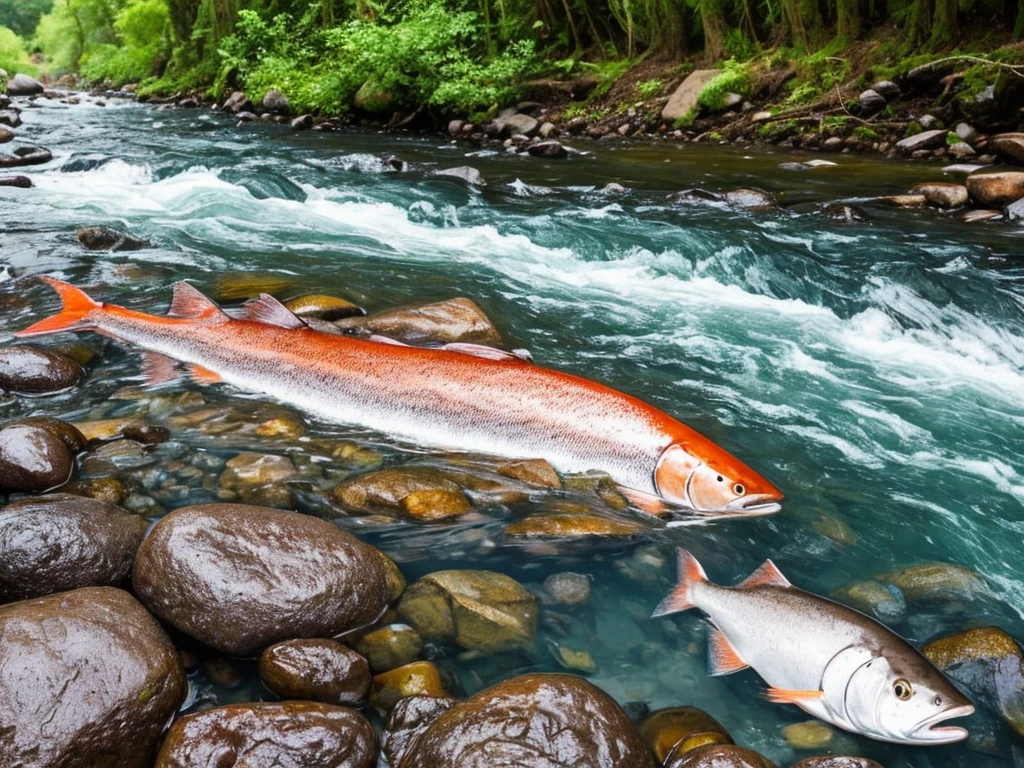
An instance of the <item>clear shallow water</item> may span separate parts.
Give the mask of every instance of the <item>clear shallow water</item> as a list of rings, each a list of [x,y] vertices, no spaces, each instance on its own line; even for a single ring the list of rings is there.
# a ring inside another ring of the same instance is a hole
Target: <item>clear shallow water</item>
[[[754,672],[711,680],[704,672],[703,620],[695,614],[653,621],[647,618],[674,578],[673,545],[691,547],[715,581],[734,584],[770,556],[796,585],[824,594],[851,582],[920,562],[956,562],[982,574],[992,594],[980,600],[910,605],[890,626],[918,644],[963,628],[995,623],[1024,638],[1024,228],[968,226],[933,212],[904,213],[871,206],[872,222],[844,226],[820,216],[819,204],[901,192],[913,183],[943,177],[938,167],[837,156],[838,167],[787,173],[776,166],[797,156],[698,146],[579,143],[590,154],[559,162],[470,152],[440,139],[358,132],[296,134],[280,126],[252,125],[239,129],[222,117],[119,103],[71,107],[43,101],[24,112],[20,137],[50,146],[57,159],[33,175],[33,191],[0,188],[1,341],[55,305],[45,290],[25,278],[46,272],[92,288],[99,298],[156,313],[167,306],[170,282],[186,277],[216,296],[231,273],[248,272],[285,282],[285,293],[335,292],[374,310],[409,301],[468,295],[484,307],[512,345],[529,348],[539,363],[586,375],[646,399],[707,434],[781,486],[788,498],[779,516],[675,530],[653,529],[642,543],[545,548],[512,546],[492,535],[515,509],[452,527],[370,526],[363,533],[399,560],[408,579],[439,568],[476,567],[506,572],[532,586],[560,569],[592,574],[595,592],[591,608],[544,621],[536,653],[471,661],[443,660],[469,692],[517,671],[557,668],[545,645],[548,638],[591,653],[599,667],[591,679],[622,701],[698,705],[720,719],[736,739],[785,765],[799,757],[782,740],[780,727],[807,716],[764,701]],[[6,414],[47,413],[77,420],[118,411],[106,399],[122,385],[140,383],[138,357],[96,337],[85,340],[101,353],[84,388],[64,396],[7,403]],[[898,748],[844,736],[846,748],[893,766],[1012,765],[1006,734],[984,713],[964,723],[979,735],[974,747]],[[785,207],[769,214],[667,204],[666,194],[696,185],[715,190],[752,185],[778,193]],[[157,248],[129,253],[85,253],[73,238],[77,226],[111,225],[152,240]],[[225,458],[246,447],[283,453],[303,446],[185,433],[178,441]],[[478,166],[490,184],[479,191],[425,175],[429,169],[464,164]],[[198,390],[215,403],[239,402],[238,393],[181,382],[168,391]],[[409,173],[389,173],[382,160],[394,153],[411,164]],[[310,423],[313,434],[352,436],[352,431]],[[599,192],[609,180],[630,188],[624,196]],[[215,493],[198,490],[177,503],[215,499]],[[225,700],[261,692],[256,689],[215,693]],[[395,461],[415,454],[397,447],[384,448]]]

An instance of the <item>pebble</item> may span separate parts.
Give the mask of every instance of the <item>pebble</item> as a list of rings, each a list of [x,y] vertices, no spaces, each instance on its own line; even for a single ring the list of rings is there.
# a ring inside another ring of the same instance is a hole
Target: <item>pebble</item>
[[[336,704],[356,705],[365,698],[370,684],[370,669],[366,659],[336,640],[330,639],[301,639],[286,641],[269,646],[260,655],[258,665],[260,677],[274,693],[285,699],[301,699]]]

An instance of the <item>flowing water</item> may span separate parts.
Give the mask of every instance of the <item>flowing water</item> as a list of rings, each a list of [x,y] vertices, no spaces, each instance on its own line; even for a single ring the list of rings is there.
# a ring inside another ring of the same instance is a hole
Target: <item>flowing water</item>
[[[821,203],[903,192],[911,183],[943,177],[939,167],[836,155],[838,166],[797,172],[778,169],[792,154],[701,146],[579,142],[586,153],[561,162],[475,151],[441,139],[357,131],[298,134],[275,124],[237,127],[224,116],[88,99],[75,107],[44,101],[25,111],[21,138],[51,147],[56,161],[32,173],[35,190],[1,190],[2,338],[54,309],[52,295],[26,278],[47,272],[88,288],[100,299],[156,313],[166,308],[172,282],[185,277],[213,295],[226,296],[232,275],[251,273],[293,295],[306,291],[337,293],[374,310],[412,301],[470,296],[491,315],[512,346],[529,348],[538,362],[605,382],[655,404],[708,435],[780,486],[788,497],[779,516],[673,529],[653,527],[642,542],[519,547],[495,535],[514,510],[498,509],[459,526],[368,525],[364,534],[395,557],[410,579],[439,568],[475,567],[507,572],[530,586],[563,569],[589,574],[595,582],[591,609],[548,617],[535,653],[473,660],[441,659],[469,692],[518,671],[559,668],[545,646],[548,638],[591,653],[598,667],[591,679],[621,701],[699,705],[721,720],[737,740],[787,765],[798,757],[779,734],[785,724],[808,719],[796,709],[767,703],[754,672],[713,679],[704,672],[703,619],[695,613],[657,620],[647,618],[674,578],[673,546],[694,550],[714,581],[734,584],[769,556],[796,585],[821,593],[921,562],[956,563],[980,573],[988,588],[969,600],[909,601],[889,624],[916,644],[968,627],[994,623],[1024,638],[1024,228],[967,225],[933,211],[908,213],[870,206],[871,222],[841,225],[820,215]],[[75,420],[115,413],[111,393],[140,382],[138,356],[98,337],[84,339],[101,353],[85,385],[67,395],[6,403],[7,416],[43,412]],[[896,747],[842,735],[839,748],[896,766],[1012,765],[1011,746],[996,718],[983,711],[969,720],[971,744],[937,748]],[[753,185],[781,195],[784,207],[770,213],[668,203],[667,194],[696,185],[713,191]],[[74,239],[76,227],[115,225],[156,245],[138,252],[86,253]],[[399,462],[419,454],[375,436],[310,421],[311,431],[370,442]],[[477,166],[490,183],[480,190],[428,176],[431,169],[465,164]],[[230,438],[187,433],[175,439],[222,458],[245,448]],[[180,381],[169,392],[193,390],[218,403],[239,402],[240,394]],[[214,500],[217,494],[197,488],[176,503]],[[223,700],[262,693],[254,684],[243,694],[206,689]],[[396,174],[382,160],[394,153],[411,168]],[[600,191],[610,180],[627,186],[626,195]],[[262,444],[262,450],[303,451],[302,445]]]

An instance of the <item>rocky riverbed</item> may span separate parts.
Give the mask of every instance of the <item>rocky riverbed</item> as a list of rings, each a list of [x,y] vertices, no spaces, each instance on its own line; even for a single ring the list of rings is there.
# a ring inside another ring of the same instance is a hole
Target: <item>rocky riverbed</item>
[[[485,343],[606,381],[669,409],[750,461],[785,489],[788,503],[780,517],[673,529],[639,511],[601,474],[560,475],[545,461],[428,452],[165,370],[156,386],[133,352],[102,336],[62,337],[0,346],[0,483],[9,499],[0,512],[0,660],[0,717],[0,763],[29,765],[219,766],[229,753],[235,765],[539,765],[816,767],[1007,766],[1019,758],[1023,686],[1016,525],[1022,469],[1016,437],[1021,376],[1015,227],[965,227],[931,200],[965,201],[925,163],[820,165],[804,155],[690,157],[682,150],[523,158],[423,140],[235,125],[230,117],[63,94],[19,101],[18,144],[49,147],[54,159],[25,171],[35,186],[1,191],[8,213],[0,239],[0,309],[8,335],[54,310],[35,274],[57,274],[114,303],[159,313],[174,279],[192,279],[230,310],[262,292],[274,293],[323,331],[393,337],[412,344]],[[931,749],[894,747],[860,739],[763,700],[755,674],[709,679],[700,617],[648,618],[673,583],[675,545],[691,547],[723,583],[738,581],[770,555],[795,583],[872,613],[911,639],[979,704],[967,745]],[[881,201],[907,191],[926,200],[917,211]],[[471,165],[487,184],[442,173]],[[963,186],[972,201],[982,188],[974,174]]]

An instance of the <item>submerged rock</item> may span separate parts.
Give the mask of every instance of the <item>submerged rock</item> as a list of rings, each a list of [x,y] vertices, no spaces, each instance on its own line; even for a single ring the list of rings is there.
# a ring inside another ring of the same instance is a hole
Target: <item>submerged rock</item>
[[[987,587],[981,577],[973,571],[963,566],[945,563],[927,563],[907,567],[898,571],[882,574],[877,577],[880,581],[891,583],[900,590],[908,601],[939,600],[951,597],[972,598],[987,592]]]
[[[860,611],[876,617],[882,620],[892,620],[902,615],[906,608],[905,602],[900,594],[875,580],[864,580],[849,585],[834,591],[832,597]]]
[[[809,720],[788,725],[782,729],[782,735],[791,748],[803,750],[820,750],[826,748],[833,740],[836,734],[833,728],[819,720]]]
[[[554,140],[547,140],[530,145],[527,149],[528,154],[532,156],[550,158],[564,158],[569,155],[569,151],[560,143]]]
[[[1009,172],[977,173],[969,175],[965,183],[970,197],[977,205],[997,207],[1011,203],[1024,197],[1024,172],[1008,171]]]
[[[527,539],[576,539],[595,536],[608,538],[633,536],[645,531],[647,527],[638,521],[623,519],[581,510],[537,514],[517,520],[505,526],[504,533],[507,537]]]
[[[376,334],[410,344],[442,344],[455,342],[470,343],[499,347],[503,347],[503,340],[492,322],[476,303],[467,298],[460,297],[439,302],[418,305],[379,312],[363,317],[348,318],[335,323],[343,330],[366,334]]]
[[[873,760],[862,757],[834,755],[826,755],[806,758],[794,764],[791,768],[883,768],[880,764]]]
[[[405,624],[395,623],[380,628],[366,634],[355,643],[356,650],[366,658],[373,672],[379,673],[409,664],[418,659],[424,649],[423,639],[413,628]]]
[[[759,189],[747,188],[740,188],[725,192],[725,200],[731,205],[751,210],[770,210],[778,207],[778,202],[771,194]]]
[[[300,639],[281,642],[266,648],[260,655],[258,665],[260,677],[272,691],[282,698],[308,700],[334,704],[359,704],[365,697],[370,685],[370,670],[366,659],[336,640],[330,639]]]
[[[654,768],[652,756],[627,715],[610,696],[581,678],[563,674],[532,674],[515,677],[492,686],[454,705],[448,699],[425,703],[420,699],[407,699],[393,711],[382,742],[393,768],[483,768],[491,766],[587,766],[591,768]]]
[[[10,491],[37,492],[55,489],[70,480],[74,471],[74,456],[60,437],[44,427],[13,422],[0,427],[0,488]]]
[[[33,188],[33,181],[28,177],[20,175],[16,175],[14,176],[8,176],[0,177],[0,187]]]
[[[532,647],[537,625],[538,609],[536,598],[514,579],[496,572],[473,570],[449,570],[429,574],[407,588],[398,606],[399,616],[413,627],[427,642],[454,643],[466,649],[490,653]]]
[[[0,606],[0,749],[0,765],[24,768],[94,768],[101,765],[122,768],[148,768],[163,729],[185,697],[186,685],[178,655],[161,626],[126,591],[98,586]]]
[[[835,203],[825,205],[820,212],[827,218],[848,223],[861,222],[869,220],[868,215],[861,208],[851,205]]]
[[[328,637],[370,624],[382,613],[389,600],[389,588],[382,555],[326,521],[304,515],[248,505],[208,504],[181,508],[160,520],[140,547],[133,569],[133,585],[141,600],[158,616],[219,651],[241,655],[250,654],[280,640],[308,637]]]
[[[486,181],[478,169],[468,166],[459,166],[451,168],[433,170],[432,175],[436,177],[451,178],[461,181],[471,186],[486,186]]]
[[[880,202],[888,204],[898,208],[920,208],[925,206],[927,202],[927,198],[922,194],[909,194],[885,196],[877,199]]]
[[[133,251],[149,247],[149,242],[136,238],[124,232],[109,227],[97,226],[78,229],[76,233],[76,238],[87,250],[94,251],[100,250],[115,251]]]
[[[734,743],[733,739],[720,723],[702,710],[689,706],[681,706],[658,710],[649,714],[640,724],[639,731],[642,737],[654,753],[660,764],[672,757],[680,757],[685,753],[704,745],[730,745]]]
[[[227,461],[219,481],[220,489],[229,492],[228,497],[234,494],[244,502],[267,498],[267,494],[261,492],[270,486],[286,482],[296,477],[299,473],[291,458],[279,455],[244,452]]]
[[[401,699],[418,696],[427,696],[441,698],[449,696],[439,670],[432,661],[418,661],[377,674],[373,677],[370,695],[370,704],[384,714],[389,713]]]
[[[283,302],[286,307],[296,315],[302,318],[312,318],[327,321],[332,321],[354,316],[360,316],[365,314],[364,310],[356,304],[339,297],[323,294],[305,294]]]
[[[553,574],[546,578],[543,584],[543,591],[549,602],[556,605],[581,605],[589,601],[591,590],[591,582],[589,577],[583,574],[567,572]]]
[[[413,519],[427,521],[450,519],[470,512],[473,508],[459,485],[451,479],[448,474],[434,467],[424,466],[388,468],[368,473],[345,481],[334,488],[331,493],[333,499],[347,510],[360,513],[369,513],[383,509],[403,512]]]
[[[43,394],[62,391],[75,385],[84,377],[84,371],[80,365],[62,354],[46,349],[28,345],[0,348],[0,389],[18,393],[31,394]]]
[[[994,627],[985,627],[970,630],[936,640],[926,645],[923,650],[924,655],[943,672],[981,699],[1002,717],[1018,736],[1024,737],[1024,654],[1019,643],[1001,629]]]
[[[263,702],[228,705],[185,716],[171,727],[161,749],[154,768],[265,768],[272,765],[287,768],[371,768],[376,763],[376,748],[373,727],[360,713],[348,708],[310,702],[287,701],[278,703]]]
[[[20,499],[0,510],[0,603],[32,598],[87,586],[114,586],[120,584],[129,574],[135,553],[149,524],[144,519],[109,503],[65,494],[55,494],[36,498]]]

